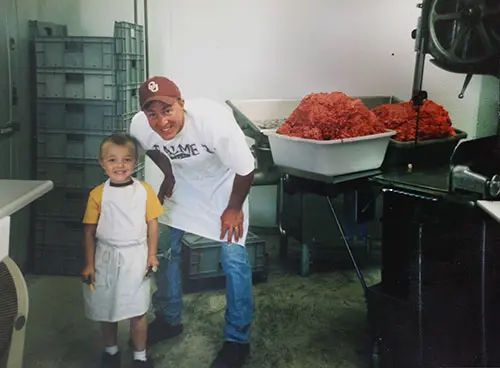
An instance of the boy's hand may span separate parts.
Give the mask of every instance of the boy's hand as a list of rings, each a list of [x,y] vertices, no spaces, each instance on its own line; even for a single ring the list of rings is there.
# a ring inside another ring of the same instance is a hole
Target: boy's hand
[[[148,259],[147,268],[151,267],[151,268],[155,269],[159,266],[159,262],[156,255],[151,255],[147,257],[149,258]]]
[[[95,270],[93,265],[88,265],[82,270],[81,275],[84,280],[90,280],[90,281],[92,285],[95,281]]]
[[[152,273],[156,272],[159,265],[159,262],[156,255],[150,255],[152,256],[148,256],[148,258],[145,276],[146,278],[150,276],[151,276]]]

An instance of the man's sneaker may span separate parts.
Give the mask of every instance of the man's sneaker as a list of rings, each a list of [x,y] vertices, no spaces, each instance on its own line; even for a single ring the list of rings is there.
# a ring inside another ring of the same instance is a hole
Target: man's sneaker
[[[216,358],[212,364],[210,368],[239,368],[243,367],[248,357],[250,352],[250,348],[249,344],[243,344],[232,342],[225,341],[223,345]]]
[[[156,317],[148,326],[147,337],[147,345],[151,346],[159,342],[179,336],[183,331],[183,325],[172,325]],[[133,348],[133,344],[131,339],[128,340],[129,347]]]
[[[110,353],[103,352],[101,359],[101,368],[120,368],[121,364],[121,359],[120,354],[119,352],[113,355],[109,354]]]
[[[154,368],[154,366],[152,362],[148,357],[146,361],[138,360],[133,360],[132,367],[133,368]]]

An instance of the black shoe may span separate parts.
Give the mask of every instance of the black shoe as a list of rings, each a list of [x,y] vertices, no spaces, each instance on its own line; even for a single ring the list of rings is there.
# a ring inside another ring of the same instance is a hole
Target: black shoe
[[[239,368],[243,367],[250,353],[250,348],[249,344],[243,344],[232,342],[225,341],[223,345],[216,358],[212,364],[210,368]]]
[[[147,345],[151,346],[159,342],[179,336],[183,331],[183,325],[172,325],[166,322],[159,318],[155,318],[148,326],[147,337]],[[128,340],[129,347],[133,348],[133,344],[131,339]]]
[[[110,353],[103,352],[101,359],[101,368],[120,368],[121,366],[121,359],[120,354],[119,352],[113,355],[109,354]]]
[[[133,360],[132,367],[133,368],[154,368],[154,366],[152,362],[148,357],[146,361],[138,360]]]

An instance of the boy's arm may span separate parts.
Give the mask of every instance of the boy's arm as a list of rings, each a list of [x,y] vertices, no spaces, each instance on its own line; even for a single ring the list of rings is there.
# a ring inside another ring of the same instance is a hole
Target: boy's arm
[[[142,182],[143,185],[147,193],[146,210],[147,235],[148,237],[147,241],[148,245],[148,266],[157,266],[158,262],[156,258],[158,247],[159,236],[159,232],[158,217],[165,212],[152,187],[148,183]],[[155,264],[151,264],[152,260]]]
[[[86,267],[94,267],[95,255],[95,237],[97,225],[93,224],[84,224],[84,255],[85,263]]]
[[[90,276],[93,278],[93,271],[95,264],[95,250],[96,244],[95,239],[98,221],[100,214],[103,190],[103,186],[101,185],[92,190],[90,193],[86,208],[83,221],[84,225],[84,258],[85,262],[84,277]]]
[[[154,219],[147,222],[148,241],[147,239],[148,247],[148,258],[153,256],[156,257],[158,248],[159,231],[159,227],[157,218]]]

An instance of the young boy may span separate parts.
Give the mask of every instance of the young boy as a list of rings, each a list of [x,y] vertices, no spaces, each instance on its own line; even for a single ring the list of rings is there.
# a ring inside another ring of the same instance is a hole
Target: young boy
[[[155,270],[159,263],[157,259],[158,233],[158,218],[164,211],[154,191],[147,183],[136,180],[131,176],[138,161],[138,148],[133,138],[127,135],[114,134],[103,140],[100,150],[100,163],[110,179],[93,189],[90,194],[84,218],[84,234],[85,266],[81,274],[88,285],[84,285],[85,314],[88,318],[101,323],[101,330],[105,347],[102,357],[102,366],[108,368],[120,367],[120,357],[117,344],[117,322],[129,319],[134,352],[133,368],[152,368],[153,364],[146,355],[147,322],[146,315],[150,302],[150,280],[146,270]]]

